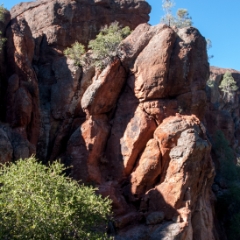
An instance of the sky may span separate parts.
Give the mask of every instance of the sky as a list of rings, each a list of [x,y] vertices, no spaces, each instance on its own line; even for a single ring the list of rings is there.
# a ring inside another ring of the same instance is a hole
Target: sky
[[[234,70],[240,70],[240,0],[175,0],[175,6],[172,12],[175,15],[178,8],[183,8],[187,9],[192,19],[194,27],[198,28],[201,34],[206,38],[210,39],[212,43],[212,47],[209,51],[209,55],[215,56],[210,61],[210,65],[219,67],[236,69]],[[154,25],[159,23],[161,18],[164,14],[162,7],[162,0],[146,0],[152,7],[149,24]],[[21,2],[21,0],[2,0],[4,7],[8,9]]]

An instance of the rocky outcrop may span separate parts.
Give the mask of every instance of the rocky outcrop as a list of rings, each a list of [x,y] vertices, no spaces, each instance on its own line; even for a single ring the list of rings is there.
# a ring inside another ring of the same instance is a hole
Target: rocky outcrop
[[[90,85],[95,74],[95,70],[91,68],[83,71],[72,62],[64,57],[62,52],[66,47],[70,47],[74,42],[78,41],[86,45],[92,39],[96,36],[102,26],[107,25],[116,20],[123,26],[129,26],[132,30],[141,23],[147,22],[149,19],[150,6],[146,2],[141,0],[137,1],[101,1],[93,0],[89,1],[81,0],[76,1],[64,0],[57,0],[47,1],[44,0],[18,4],[10,10],[12,19],[7,31],[8,42],[7,49],[8,54],[9,78],[8,90],[6,95],[7,101],[7,120],[13,128],[17,129],[21,135],[37,147],[36,152],[38,157],[45,160],[51,159],[55,159],[60,156],[62,152],[66,150],[66,140],[69,139],[72,124],[78,116],[80,118],[85,116],[81,107],[81,98],[86,88]],[[116,94],[120,91],[124,81],[124,70],[121,70],[122,73],[114,78],[119,78],[119,87]],[[105,87],[107,90],[111,83],[111,78],[115,76],[108,75],[108,82]],[[102,102],[98,98],[99,104],[98,108],[102,108]],[[119,67],[119,63],[111,70],[114,71]],[[106,106],[106,111],[109,111],[108,106]],[[15,83],[14,87],[10,86]],[[112,75],[117,74],[112,72]]]
[[[6,120],[14,131],[25,141],[43,162],[60,158],[67,165],[73,166],[70,173],[73,178],[98,186],[99,193],[112,199],[115,221],[116,239],[211,239],[215,239],[213,235],[213,215],[211,207],[212,196],[211,189],[214,174],[210,152],[211,146],[206,135],[205,129],[201,122],[204,118],[207,99],[205,86],[209,75],[209,68],[206,51],[206,42],[197,29],[191,27],[174,30],[166,25],[151,26],[147,24],[150,8],[146,1],[140,0],[103,0],[85,1],[55,0],[47,1],[43,0],[30,3],[23,3],[11,9],[12,19],[7,31],[8,41],[7,49],[9,68]],[[101,72],[92,67],[88,69],[78,67],[70,60],[63,56],[62,50],[78,40],[86,45],[89,40],[95,37],[102,25],[109,24],[115,19],[123,26],[129,25],[134,31],[120,44],[118,57]],[[11,141],[3,137],[3,145],[10,146]],[[5,158],[10,160],[13,151],[11,147]]]
[[[76,41],[78,41],[86,45],[88,44],[89,40],[94,39],[100,28],[117,20],[122,26],[129,26],[132,30],[139,24],[148,22],[149,18],[150,6],[145,0],[132,0],[128,1],[122,0],[46,0],[37,0],[39,1],[21,3],[15,6],[11,10],[11,14],[12,18],[18,18],[23,17],[28,23],[31,29],[33,37],[36,39],[36,50],[41,54],[46,54],[48,50],[53,52],[67,48]]]
[[[140,211],[147,225],[140,226],[144,232],[146,238],[135,237],[132,239],[214,239],[212,231],[213,224],[205,225],[205,218],[212,224],[213,220],[211,205],[212,194],[210,190],[214,175],[214,172],[210,155],[211,146],[207,138],[205,128],[195,116],[182,116],[178,114],[174,117],[166,118],[157,128],[154,133],[154,138],[150,140],[143,153],[136,167],[131,176],[131,181],[129,193],[132,196],[131,201],[140,201]],[[121,232],[118,239],[131,239],[132,235],[132,230],[125,232]],[[143,161],[147,153],[151,148],[154,145],[154,151],[148,152],[149,156],[149,161]],[[147,227],[154,224],[155,228]],[[170,232],[166,229],[176,229]],[[139,234],[139,229],[134,231]],[[143,181],[149,179],[151,181]],[[150,185],[152,180],[152,186]]]

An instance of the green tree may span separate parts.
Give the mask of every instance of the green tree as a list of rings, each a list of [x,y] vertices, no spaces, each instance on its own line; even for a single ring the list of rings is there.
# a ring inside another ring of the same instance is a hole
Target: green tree
[[[99,69],[102,69],[112,62],[114,58],[118,56],[118,47],[121,41],[128,36],[131,32],[130,28],[128,27],[121,28],[117,22],[113,22],[110,26],[106,26],[101,29],[99,34],[96,37],[96,39],[90,41],[88,45],[89,53],[87,57],[86,54],[85,49],[82,44],[77,42],[73,44],[71,48],[67,48],[64,52],[65,56],[66,56],[74,60],[76,64],[84,67],[87,66],[93,65]]]
[[[121,41],[128,36],[131,32],[131,31],[129,27],[120,28],[118,22],[113,22],[110,26],[106,26],[100,30],[100,32],[96,37],[96,39],[90,41],[88,46],[92,51],[92,59],[93,63],[97,68],[102,69],[108,65],[108,64],[114,60],[114,58],[118,56],[118,47]]]
[[[95,189],[81,185],[67,177],[63,173],[64,169],[63,165],[57,162],[47,167],[39,163],[33,158],[17,161],[16,164],[4,165],[0,170],[0,239],[32,239],[36,240],[53,239],[59,240],[76,239],[88,240],[107,239],[105,232],[107,218],[110,213],[110,200],[95,194]]]
[[[192,26],[192,18],[190,17],[187,9],[183,9],[183,8],[177,10],[177,15],[176,17],[172,15],[172,7],[176,6],[173,0],[162,0],[163,3],[162,6],[165,13],[165,14],[161,19],[161,23],[164,23],[169,25],[170,26],[175,26],[179,28],[187,27],[188,26]]]
[[[176,20],[175,25],[180,28],[185,27],[192,26],[192,18],[190,17],[187,9],[178,9],[177,14],[177,16]]]
[[[85,61],[85,55],[84,55],[86,52],[84,45],[78,42],[75,42],[71,47],[64,50],[64,55],[69,58],[73,60],[74,60],[75,64],[79,66],[80,66],[84,65]]]
[[[219,87],[223,93],[223,98],[228,102],[232,102],[234,99],[234,93],[238,90],[238,86],[237,86],[236,82],[232,76],[232,74],[228,71],[224,73],[223,79],[220,84]]]
[[[162,7],[165,13],[165,14],[161,19],[161,23],[164,23],[168,25],[168,26],[172,26],[175,21],[174,16],[172,14],[172,9],[175,5],[174,1],[172,0],[162,0]]]

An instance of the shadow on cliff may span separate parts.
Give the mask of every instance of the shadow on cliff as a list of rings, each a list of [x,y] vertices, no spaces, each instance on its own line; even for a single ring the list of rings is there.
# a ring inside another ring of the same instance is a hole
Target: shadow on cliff
[[[117,105],[113,118],[110,120],[110,124],[112,125],[109,138],[107,143],[106,148],[105,154],[108,162],[103,169],[105,169],[104,173],[106,181],[117,180],[123,179],[124,165],[123,163],[124,159],[123,153],[124,149],[123,142],[120,141],[123,137],[129,123],[134,116],[136,110],[138,106],[138,99],[134,95],[127,83],[126,83],[121,94],[119,99]],[[133,132],[136,129],[132,129]]]

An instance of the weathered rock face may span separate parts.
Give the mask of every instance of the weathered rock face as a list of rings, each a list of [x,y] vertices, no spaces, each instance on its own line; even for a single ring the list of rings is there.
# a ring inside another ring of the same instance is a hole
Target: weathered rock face
[[[89,41],[95,37],[101,27],[112,22],[117,21],[124,26],[129,26],[132,30],[138,25],[142,23],[148,22],[149,18],[150,6],[146,1],[140,0],[131,0],[129,1],[121,0],[58,0],[40,0],[28,3],[22,3],[17,5],[11,9],[11,14],[12,18],[24,17],[31,29],[33,37],[37,40],[36,49],[42,52],[48,48],[50,51],[49,45],[57,49],[55,50],[67,48],[76,41],[80,42],[87,45]],[[41,46],[45,44],[45,48]],[[51,49],[53,53],[55,49]]]
[[[65,0],[44,1],[22,3],[12,8],[11,13],[12,18],[10,26],[7,31],[8,43],[7,50],[8,54],[9,80],[7,95],[7,121],[27,139],[37,147],[37,156],[42,159],[55,159],[61,154],[71,131],[71,126],[75,118],[84,116],[80,102],[84,92],[91,82],[95,74],[94,68],[85,71],[75,66],[73,62],[63,57],[62,50],[77,41],[87,45],[88,41],[94,38],[102,26],[107,25],[116,20],[123,26],[129,26],[132,30],[139,24],[149,21],[150,6],[144,1],[119,1],[79,0],[75,1]],[[105,87],[105,91],[111,86],[112,78],[119,79],[119,87],[116,92],[116,98],[125,80],[125,69],[119,69],[119,73],[113,72],[120,66],[119,61],[112,70],[112,75],[107,74],[108,82]],[[102,108],[102,104],[106,104],[104,112],[109,111],[109,106],[116,102],[113,95],[111,104],[107,101],[97,99],[99,106],[92,110],[92,114]],[[102,74],[99,79],[104,78]]]
[[[99,193],[112,199],[116,227],[118,231],[117,239],[206,239],[214,239],[212,231],[213,225],[211,203],[211,185],[214,173],[210,153],[210,145],[203,126],[200,121],[204,118],[207,97],[205,87],[209,74],[209,68],[206,51],[206,42],[197,29],[191,27],[175,30],[165,25],[151,26],[147,24],[150,7],[144,0],[102,0],[88,1],[84,0],[72,1],[68,0],[48,1],[43,0],[30,3],[22,3],[11,10],[12,18],[7,33],[9,39],[7,49],[9,67],[6,120],[14,131],[31,147],[27,155],[36,151],[37,157],[44,161],[61,158],[66,165],[73,165],[71,176],[78,180],[96,184],[99,188]],[[93,68],[83,69],[75,66],[73,62],[63,56],[62,50],[78,40],[85,44],[96,35],[102,25],[109,24],[114,20],[118,20],[122,26],[129,25],[132,29],[136,28],[120,45],[119,56],[100,73]],[[6,134],[2,133],[1,144],[10,150],[3,156],[10,161],[15,150]]]
[[[12,74],[8,81],[8,86],[6,94],[7,102],[7,109],[6,116],[7,122],[27,140],[31,143],[36,146],[39,135],[39,105],[38,80],[32,66],[32,62],[34,54],[34,39],[32,38],[31,31],[27,23],[24,19],[16,20],[16,19],[12,21],[11,28],[8,28],[7,35],[8,40],[7,44],[8,62],[9,70]]]
[[[214,239],[212,230],[213,224],[206,225],[204,219],[208,219],[209,222],[213,222],[211,203],[212,194],[210,190],[214,175],[214,172],[210,155],[211,146],[207,138],[205,128],[195,116],[182,116],[178,114],[174,117],[166,118],[157,128],[154,133],[154,137],[150,140],[141,156],[137,165],[130,178],[131,180],[130,189],[128,194],[132,196],[130,201],[135,202],[140,201],[140,208],[139,210],[142,214],[142,222],[145,219],[147,225],[154,225],[154,227],[141,226],[141,230],[144,234],[145,238],[132,238],[136,239]],[[132,230],[126,233],[122,232],[118,239],[131,239],[132,234]],[[170,233],[168,228],[174,230]],[[135,230],[138,234],[140,230]]]
[[[0,164],[2,164],[20,159],[21,158],[23,159],[28,157],[33,154],[35,150],[35,146],[31,144],[25,139],[16,131],[11,129],[10,127],[6,125],[1,123],[0,126]]]

